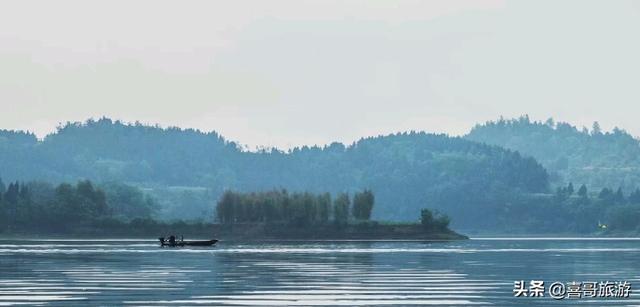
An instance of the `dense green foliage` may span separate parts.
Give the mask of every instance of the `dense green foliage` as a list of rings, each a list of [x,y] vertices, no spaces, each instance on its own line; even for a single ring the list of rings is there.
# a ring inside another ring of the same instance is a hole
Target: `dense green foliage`
[[[640,142],[623,130],[616,128],[611,132],[603,132],[597,122],[589,129],[585,128],[579,129],[566,123],[556,122],[550,119],[543,123],[530,120],[526,115],[517,119],[492,121],[475,127],[465,138],[471,140],[504,147],[534,157],[543,164],[550,174],[551,184],[557,187],[555,193],[506,195],[492,214],[497,217],[500,227],[495,227],[496,231],[547,232],[571,232],[588,233],[605,230],[597,228],[598,222],[609,226],[606,231],[622,231],[627,232],[640,231],[640,149]],[[624,190],[633,192],[625,196]],[[579,187],[572,184],[579,183]]]
[[[373,192],[370,190],[365,189],[363,192],[355,194],[353,199],[352,216],[357,220],[370,220],[372,210],[374,205],[375,199]]]
[[[173,128],[164,129],[138,124],[131,125],[107,119],[82,123],[72,123],[61,126],[57,132],[40,141],[30,134],[5,131],[0,132],[0,175],[11,180],[44,180],[52,182],[67,182],[87,178],[97,182],[124,182],[139,187],[159,199],[162,205],[159,212],[166,218],[179,218],[202,216],[206,197],[211,205],[227,190],[250,191],[286,188],[290,191],[329,192],[334,194],[345,191],[354,192],[366,187],[376,191],[376,206],[372,213],[373,218],[388,220],[415,220],[423,207],[438,209],[450,215],[455,225],[467,228],[481,228],[493,218],[492,210],[502,202],[506,195],[518,193],[546,193],[548,186],[547,172],[534,159],[525,157],[515,152],[454,137],[413,132],[366,138],[347,146],[337,143],[322,147],[309,147],[295,148],[289,151],[267,150],[256,152],[243,151],[235,143],[226,141],[219,134]],[[167,208],[162,202],[170,198],[185,199],[184,205]],[[339,210],[339,220],[349,219],[350,214]],[[189,194],[198,203],[198,207],[188,204]]]
[[[331,223],[339,225],[347,224],[349,217],[350,200],[347,193],[340,193],[333,203],[333,210],[331,197],[329,193],[314,194],[309,192],[299,193],[290,193],[285,190],[274,190],[266,192],[243,193],[230,191],[225,192],[216,206],[218,220],[223,224],[252,223],[260,223],[292,225],[298,227],[307,227],[327,224]],[[370,213],[374,203],[373,193],[368,189],[363,192],[355,193],[353,208],[359,208],[353,210],[353,217],[360,221],[369,220],[370,215],[366,211]]]
[[[226,191],[216,205],[216,210],[219,223],[218,232],[234,237],[255,238],[255,237],[301,239],[315,238],[320,239],[371,239],[375,238],[392,239],[458,239],[465,238],[449,229],[449,217],[438,212],[433,213],[427,209],[422,210],[421,223],[402,223],[383,221],[369,221],[371,211],[375,202],[375,196],[371,190],[353,193],[353,203],[348,193],[339,193],[332,202],[331,195],[325,192],[317,194],[306,192],[301,193],[276,190],[246,193]]]
[[[11,232],[67,232],[83,228],[95,228],[111,220],[122,221],[130,221],[134,219],[148,219],[152,217],[155,207],[153,200],[144,195],[136,188],[120,184],[111,183],[104,185],[104,189],[95,187],[93,183],[87,180],[80,181],[75,185],[64,183],[57,186],[41,182],[30,182],[26,183],[12,182],[6,185],[0,180],[0,232],[6,231]]]
[[[500,227],[494,227],[495,231],[507,231],[511,233],[577,233],[588,234],[597,232],[620,233],[624,232],[629,233],[640,232],[640,190],[636,190],[627,195],[621,188],[615,189],[606,188],[590,193],[587,187],[583,185],[577,192],[572,192],[572,184],[565,187],[559,187],[555,194],[516,195],[496,211]],[[606,229],[597,226],[601,224],[606,225]]]
[[[334,222],[339,225],[344,225],[348,223],[349,219],[349,213],[350,199],[347,193],[340,193],[336,198],[333,205]]]
[[[427,208],[421,210],[421,223],[423,227],[429,230],[434,231],[443,231],[447,230],[450,223],[450,219],[448,216],[437,211],[433,212]]]
[[[107,202],[109,209],[109,214],[113,217],[125,221],[129,221],[135,219],[144,219],[153,217],[156,215],[159,208],[155,200],[142,192],[141,190],[135,187],[124,184],[112,182],[108,182],[100,185],[100,189],[104,190],[107,197]]]
[[[471,140],[499,146],[518,151],[524,155],[531,156],[542,163],[549,172],[553,182],[558,185],[565,185],[571,182],[585,184],[596,189],[613,186],[622,186],[626,191],[640,187],[640,142],[632,136],[620,129],[616,128],[611,132],[603,132],[596,121],[591,130],[585,128],[579,129],[569,124],[560,122],[556,123],[551,119],[544,122],[531,121],[526,115],[518,119],[491,121],[473,128],[466,138]]]

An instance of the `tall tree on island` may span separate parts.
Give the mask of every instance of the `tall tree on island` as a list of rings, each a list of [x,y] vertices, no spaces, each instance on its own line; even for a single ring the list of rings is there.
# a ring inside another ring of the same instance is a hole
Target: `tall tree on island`
[[[353,215],[356,220],[369,220],[371,216],[372,209],[374,205],[375,198],[371,190],[365,189],[363,192],[354,194],[352,211]]]
[[[334,221],[336,224],[343,225],[348,223],[350,201],[349,197],[347,193],[340,193],[336,198],[334,202]]]
[[[317,208],[319,223],[321,224],[325,224],[329,221],[331,202],[331,196],[329,193],[320,194],[317,198],[316,204],[318,208]]]
[[[585,184],[582,184],[578,191],[578,196],[580,196],[582,198],[586,198],[587,196],[587,192],[588,192]]]
[[[622,187],[619,187],[617,191],[614,196],[614,200],[616,203],[617,204],[625,204],[626,202],[626,198],[625,200],[624,194],[622,190]]]

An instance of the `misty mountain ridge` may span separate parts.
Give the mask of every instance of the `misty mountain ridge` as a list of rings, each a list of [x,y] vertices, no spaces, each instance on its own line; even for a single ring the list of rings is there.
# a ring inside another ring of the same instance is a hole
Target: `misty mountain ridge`
[[[621,187],[628,193],[640,186],[640,141],[625,131],[617,127],[608,133],[602,130],[596,121],[590,130],[586,128],[579,128],[563,122],[555,122],[552,118],[545,122],[531,121],[526,115],[517,119],[490,121],[484,124],[477,125],[464,137],[470,140],[498,146],[517,151],[525,155],[534,157],[538,161],[547,169],[550,174],[552,185],[565,185],[571,182],[577,185],[585,184],[590,187],[592,191],[597,191],[603,188],[616,188]]]
[[[0,131],[0,176],[6,180],[40,180],[52,182],[71,182],[83,178],[101,182],[124,182],[138,186],[157,196],[180,201],[172,201],[173,210],[165,211],[168,215],[178,215],[190,211],[192,206],[184,198],[195,198],[199,201],[198,209],[211,208],[224,190],[250,191],[283,188],[295,191],[328,192],[334,193],[371,188],[376,194],[374,217],[389,220],[415,220],[421,208],[428,207],[442,210],[452,216],[454,224],[473,227],[490,221],[477,218],[479,214],[485,214],[496,206],[496,200],[508,193],[545,193],[548,189],[548,176],[543,167],[532,158],[525,157],[514,151],[446,135],[414,132],[364,138],[348,146],[336,142],[323,147],[300,147],[286,152],[275,150],[252,152],[243,150],[235,143],[226,140],[215,132],[205,133],[194,129],[164,128],[139,124],[128,124],[104,118],[83,123],[68,123],[39,142],[32,133]]]
[[[410,132],[363,138],[349,145],[335,142],[325,146],[303,146],[284,151],[276,149],[248,150],[216,133],[172,127],[164,128],[136,123],[130,124],[105,118],[61,125],[57,131],[40,140],[33,134],[21,131],[0,130],[0,177],[6,181],[25,181],[34,180],[58,183],[89,179],[109,187],[116,181],[136,186],[156,199],[161,208],[160,217],[164,219],[200,219],[213,216],[214,205],[224,190],[261,191],[275,188],[322,193],[354,192],[370,187],[376,195],[375,218],[383,220],[415,220],[420,209],[426,207],[440,210],[452,216],[454,228],[489,230],[508,224],[515,230],[519,227],[506,218],[523,210],[534,210],[537,203],[546,206],[546,211],[572,208],[571,199],[564,201],[566,195],[554,196],[556,187],[563,187],[572,181],[577,187],[584,183],[595,200],[607,202],[607,198],[597,196],[604,187],[616,190],[620,185],[627,196],[640,185],[640,142],[620,128],[605,133],[596,125],[590,130],[551,120],[544,122],[532,121],[526,116],[516,119],[491,121],[476,126],[465,137],[452,137],[442,134]],[[528,224],[529,229],[536,229],[537,224],[554,216],[538,216]],[[590,223],[571,228],[589,230]],[[555,224],[567,223],[559,220]]]

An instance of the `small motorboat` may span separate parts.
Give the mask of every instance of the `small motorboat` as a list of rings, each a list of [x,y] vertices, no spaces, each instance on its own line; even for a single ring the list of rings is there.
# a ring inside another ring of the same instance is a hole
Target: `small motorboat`
[[[172,242],[169,240],[164,240],[166,239],[162,237],[160,238],[159,239],[161,248],[162,247],[174,247],[195,246],[212,246],[218,242],[218,240],[214,239],[210,240],[192,241],[185,241],[181,240]]]

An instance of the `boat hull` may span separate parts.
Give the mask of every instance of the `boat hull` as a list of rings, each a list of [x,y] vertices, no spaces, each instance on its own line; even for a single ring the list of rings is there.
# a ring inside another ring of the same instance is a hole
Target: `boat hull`
[[[215,240],[194,241],[176,241],[173,245],[169,242],[161,242],[161,246],[164,247],[174,247],[195,246],[212,246],[214,245],[219,241],[214,239]]]

